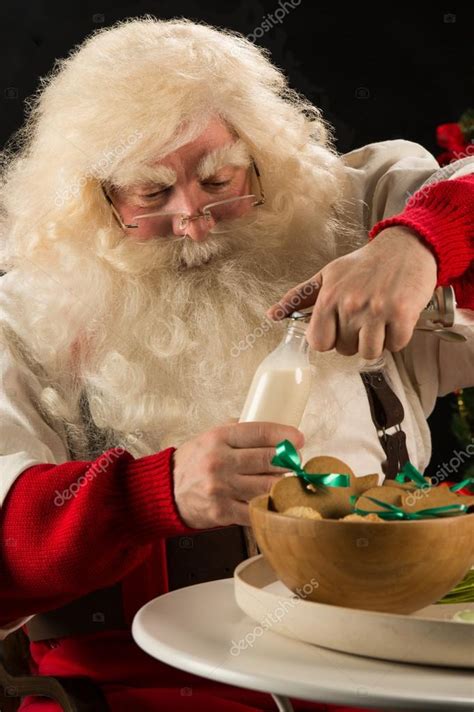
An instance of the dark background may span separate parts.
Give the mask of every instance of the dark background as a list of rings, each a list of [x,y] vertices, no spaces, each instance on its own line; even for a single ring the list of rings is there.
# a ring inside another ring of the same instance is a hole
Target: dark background
[[[324,116],[335,128],[338,151],[345,152],[370,142],[398,138],[416,141],[436,155],[442,151],[435,144],[436,125],[456,121],[474,100],[473,12],[451,4],[435,7],[396,7],[390,2],[371,7],[350,7],[337,3],[318,4],[304,0],[291,9],[291,2],[253,1],[215,3],[204,0],[179,0],[164,2],[85,2],[58,6],[46,2],[19,0],[4,2],[0,14],[0,44],[2,51],[0,70],[1,144],[24,122],[24,100],[37,89],[39,78],[49,72],[55,58],[66,56],[71,48],[95,30],[125,18],[152,14],[159,18],[186,17],[250,34],[266,20],[272,27],[255,41],[270,50],[274,63],[285,70],[291,85],[323,110]],[[454,397],[441,398],[429,422],[434,436],[432,461],[429,471],[433,473],[459,446],[449,430]],[[271,15],[283,5],[288,11],[280,23]]]

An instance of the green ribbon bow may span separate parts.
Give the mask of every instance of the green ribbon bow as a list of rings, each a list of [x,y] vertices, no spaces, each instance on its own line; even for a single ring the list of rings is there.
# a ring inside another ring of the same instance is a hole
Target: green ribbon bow
[[[407,461],[400,472],[395,476],[395,481],[403,483],[409,481],[414,482],[418,488],[430,488],[430,485],[426,481],[422,474],[408,461]]]
[[[276,454],[272,459],[271,464],[274,465],[284,467],[295,472],[295,474],[308,483],[319,485],[348,487],[350,483],[350,477],[346,474],[337,474],[333,473],[317,474],[306,473],[301,466],[301,461],[298,453],[292,443],[288,440],[284,440],[276,445]]]
[[[359,514],[364,516],[368,514],[376,514],[381,518],[385,520],[412,520],[430,518],[435,518],[446,515],[448,516],[455,512],[460,512],[464,513],[468,510],[468,505],[458,504],[454,504],[420,510],[416,512],[406,512],[394,505],[382,501],[372,497],[366,496],[367,499],[382,507],[388,511],[372,510],[366,510],[360,509],[355,506],[359,496],[353,495],[350,498],[354,513]]]
[[[400,472],[396,476],[394,480],[403,483],[410,480],[414,482],[418,488],[430,489],[432,487],[425,480],[422,474],[408,461],[407,461]],[[474,486],[474,477],[468,477],[452,486],[448,489],[453,492],[456,492],[466,487],[470,487]]]

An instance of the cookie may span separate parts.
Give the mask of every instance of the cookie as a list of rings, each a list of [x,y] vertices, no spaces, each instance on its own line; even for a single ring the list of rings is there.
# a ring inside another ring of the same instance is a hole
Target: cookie
[[[451,491],[447,486],[438,486],[424,490],[420,490],[417,492],[403,493],[402,498],[402,508],[408,512],[416,512],[423,509],[445,506],[453,504],[464,504],[469,506],[474,505],[474,496],[461,495]],[[452,512],[451,515],[456,515],[456,512]]]
[[[282,513],[285,515],[302,518],[317,520],[321,520],[322,518],[321,514],[316,510],[310,507],[300,506],[291,507]]]
[[[377,485],[378,481],[378,474],[371,474],[357,478],[348,465],[339,459],[331,456],[318,456],[307,461],[303,469],[309,474],[347,474],[350,478],[350,485],[346,487],[338,487],[319,485],[312,483],[307,483],[300,477],[295,475],[282,478],[273,485],[270,494],[269,508],[282,514],[291,507],[308,507],[319,512],[323,518],[330,518],[337,519],[352,512],[352,506],[350,502],[350,496],[359,494],[364,491]]]
[[[347,521],[370,522],[383,522],[384,520],[376,514],[372,513],[367,515],[361,515],[353,513],[343,517],[342,521]]]
[[[360,496],[355,505],[357,509],[372,511],[388,511],[387,509],[376,503],[369,500],[368,497],[374,498],[386,503],[401,507],[402,496],[407,493],[402,488],[390,487],[385,487],[382,485],[367,490]],[[413,493],[409,492],[410,496]]]
[[[331,456],[316,456],[306,462],[303,468],[305,472],[317,474],[333,473],[340,474],[348,474],[354,476],[356,475],[346,463],[339,459]]]

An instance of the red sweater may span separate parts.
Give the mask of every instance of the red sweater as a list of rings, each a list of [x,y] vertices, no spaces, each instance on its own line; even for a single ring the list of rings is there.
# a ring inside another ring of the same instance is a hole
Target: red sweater
[[[128,453],[114,451],[104,471],[104,456],[92,462],[74,461],[59,465],[41,464],[29,468],[21,474],[10,489],[0,514],[0,626],[21,617],[59,607],[91,591],[122,581],[125,616],[129,622],[141,605],[168,590],[165,539],[170,536],[196,534],[198,530],[188,528],[181,519],[174,499],[171,461],[174,447],[136,460]],[[434,252],[438,262],[438,285],[454,285],[459,306],[474,309],[473,249],[474,237],[474,175],[434,184],[416,193],[401,214],[378,223],[369,233],[372,240],[383,228],[393,225],[405,225],[415,230]],[[56,492],[66,490],[83,475],[97,467],[99,472],[69,500],[57,507],[54,503]]]

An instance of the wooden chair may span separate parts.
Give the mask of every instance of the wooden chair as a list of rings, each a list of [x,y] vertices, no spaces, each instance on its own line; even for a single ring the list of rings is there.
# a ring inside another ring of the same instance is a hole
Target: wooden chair
[[[100,688],[92,681],[86,678],[70,677],[59,677],[32,675],[29,666],[29,641],[22,629],[18,629],[9,635],[0,645],[0,711],[5,712],[17,712],[23,696],[32,695],[42,696],[55,700],[65,712],[110,712],[108,705]]]

